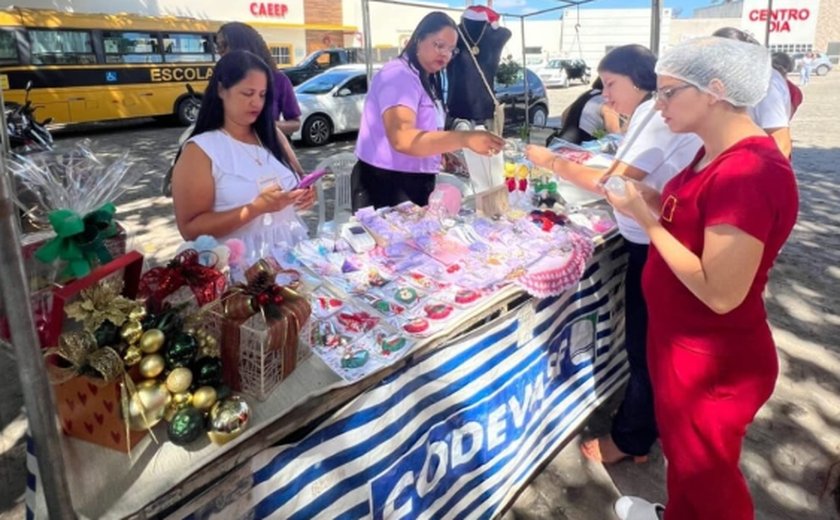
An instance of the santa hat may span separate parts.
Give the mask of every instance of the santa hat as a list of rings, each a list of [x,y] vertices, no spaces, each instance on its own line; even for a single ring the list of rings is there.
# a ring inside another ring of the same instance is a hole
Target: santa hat
[[[484,22],[490,24],[493,29],[497,29],[499,26],[500,15],[486,6],[470,6],[463,12],[462,19],[479,22]]]

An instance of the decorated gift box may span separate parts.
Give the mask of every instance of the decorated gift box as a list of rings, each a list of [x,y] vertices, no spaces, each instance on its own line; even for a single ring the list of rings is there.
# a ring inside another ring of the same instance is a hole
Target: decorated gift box
[[[226,275],[216,267],[219,258],[214,257],[209,260],[202,258],[202,253],[194,249],[188,249],[181,252],[164,267],[154,268],[144,273],[140,281],[139,296],[145,299],[150,312],[157,312],[166,305],[188,307],[190,311],[194,311],[218,299],[224,291],[227,284]]]
[[[220,339],[225,381],[231,388],[263,400],[284,380],[309,353],[308,349],[302,351],[299,345],[300,334],[304,334],[312,311],[308,298],[291,287],[276,285],[278,269],[265,260],[261,260],[245,271],[246,282],[231,287],[210,311],[215,333]]]

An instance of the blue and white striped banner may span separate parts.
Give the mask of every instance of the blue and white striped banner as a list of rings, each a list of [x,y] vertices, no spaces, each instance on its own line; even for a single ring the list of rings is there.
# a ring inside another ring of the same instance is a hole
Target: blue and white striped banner
[[[249,461],[249,467],[234,473],[209,492],[169,517],[202,520],[263,519],[292,520],[315,519],[490,519],[498,515],[514,495],[587,418],[591,411],[623,383],[627,376],[626,357],[621,345],[624,332],[623,275],[627,262],[619,241],[613,241],[595,255],[577,289],[557,298],[534,300],[442,349],[411,359],[405,367],[347,405],[298,443],[265,450]]]

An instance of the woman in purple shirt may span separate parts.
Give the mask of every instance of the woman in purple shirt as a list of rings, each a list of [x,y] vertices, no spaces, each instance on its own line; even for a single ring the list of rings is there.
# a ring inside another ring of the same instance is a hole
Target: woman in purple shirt
[[[274,95],[273,118],[278,128],[285,135],[290,135],[299,130],[301,112],[291,82],[285,74],[277,69],[277,65],[267,45],[261,35],[253,28],[246,24],[238,22],[231,22],[222,26],[216,36],[216,45],[220,55],[224,55],[230,51],[244,50],[260,56],[270,67],[273,72],[273,91]]]
[[[440,170],[442,154],[465,148],[484,155],[496,155],[504,146],[504,139],[489,132],[478,131],[464,132],[442,131],[446,119],[441,96],[440,73],[458,51],[457,44],[458,36],[456,23],[445,13],[433,12],[422,19],[399,58],[388,63],[373,78],[365,102],[355,154],[359,160],[353,172],[354,209],[369,205],[376,207],[393,206],[409,200],[419,205],[426,205],[435,185],[435,176]]]

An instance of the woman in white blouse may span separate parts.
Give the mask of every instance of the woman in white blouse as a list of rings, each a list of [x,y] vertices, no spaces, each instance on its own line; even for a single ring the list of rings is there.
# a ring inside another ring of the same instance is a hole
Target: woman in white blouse
[[[272,71],[262,59],[250,52],[237,51],[226,54],[217,64],[204,95],[196,126],[173,170],[172,191],[178,230],[187,241],[202,235],[210,235],[220,240],[235,238],[243,240],[249,251],[268,252],[277,247],[290,247],[306,237],[307,230],[295,211],[309,209],[315,202],[314,189],[296,189],[299,179],[289,166],[294,153],[283,135],[277,131],[272,120]]]

